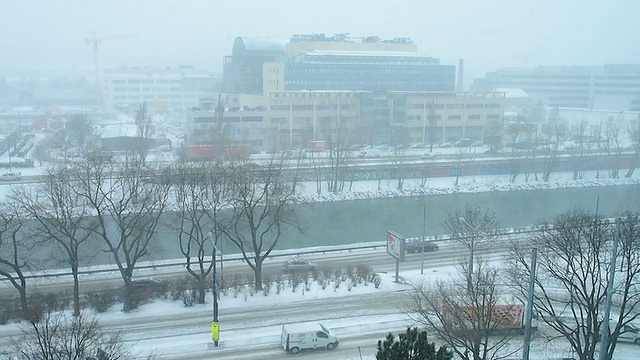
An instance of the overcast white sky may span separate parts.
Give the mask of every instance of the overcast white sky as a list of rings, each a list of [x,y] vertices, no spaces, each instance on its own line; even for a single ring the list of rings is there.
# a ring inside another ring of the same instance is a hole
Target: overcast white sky
[[[419,52],[440,58],[443,63],[456,64],[458,58],[465,58],[468,75],[482,76],[483,72],[506,66],[623,63],[640,63],[640,49],[637,32],[640,1],[612,0],[607,1],[573,0],[438,0],[324,0],[320,1],[302,0],[174,0],[3,0],[0,5],[0,74],[13,70],[55,69],[65,71],[90,71],[93,67],[92,50],[83,40],[96,31],[99,37],[122,34],[136,34],[131,38],[110,40],[101,44],[101,67],[132,66],[169,66],[187,64],[222,72],[222,56],[230,54],[233,40],[237,35],[288,39],[293,33],[349,33],[355,36],[377,35],[383,38],[410,37],[417,43]],[[529,55],[526,63],[521,55]]]

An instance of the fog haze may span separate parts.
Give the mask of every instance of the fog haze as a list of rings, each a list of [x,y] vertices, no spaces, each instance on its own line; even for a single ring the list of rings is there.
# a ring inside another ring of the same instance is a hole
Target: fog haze
[[[4,1],[1,6],[0,21],[3,30],[0,34],[0,72],[17,71],[52,70],[90,72],[93,67],[91,48],[83,41],[96,31],[98,37],[125,34],[136,34],[133,38],[113,40],[101,43],[101,67],[136,66],[165,66],[188,64],[214,71],[221,71],[222,57],[230,53],[235,36],[266,37],[287,39],[295,33],[349,33],[353,36],[377,35],[382,38],[411,37],[417,45],[419,52],[440,58],[443,63],[455,64],[458,58],[466,59],[466,70],[480,77],[483,72],[506,66],[623,63],[637,62],[640,50],[637,46],[637,15],[640,11],[640,3],[628,1],[590,2],[574,1],[398,1],[279,1],[267,2],[259,0],[213,1],[102,0],[94,1]]]

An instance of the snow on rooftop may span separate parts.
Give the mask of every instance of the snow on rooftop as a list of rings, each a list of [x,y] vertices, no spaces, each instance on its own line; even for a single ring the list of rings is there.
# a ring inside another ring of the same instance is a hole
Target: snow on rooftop
[[[97,130],[97,134],[102,138],[131,137],[138,137],[138,129],[136,125],[130,124],[118,124],[116,125],[110,125],[103,128]]]
[[[527,98],[530,96],[523,89],[519,88],[496,88],[491,91],[497,92],[501,92],[505,93],[505,97],[508,98]]]

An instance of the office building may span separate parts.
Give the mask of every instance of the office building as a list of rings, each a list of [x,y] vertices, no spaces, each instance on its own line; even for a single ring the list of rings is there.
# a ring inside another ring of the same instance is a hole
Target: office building
[[[504,115],[505,93],[490,92],[391,92],[388,94],[389,110],[389,122],[394,143],[401,144],[417,143],[427,145],[431,144],[452,143],[463,138],[467,138],[473,141],[481,141],[487,144],[498,143],[504,121]]]
[[[324,141],[330,146],[345,146],[353,144],[371,143],[370,139],[378,132],[383,131],[387,127],[386,123],[377,124],[372,121],[373,101],[373,93],[361,91],[337,91],[277,91],[269,93],[271,147],[277,149],[306,148],[310,141]]]
[[[113,107],[139,106],[142,102],[146,102],[154,110],[175,109],[185,109],[199,105],[199,98],[209,95],[217,90],[221,82],[220,77],[205,71],[197,70],[190,66],[181,66],[174,68],[157,69],[147,68],[130,68],[108,69],[103,72],[103,92],[104,106]]]
[[[542,66],[530,68],[520,68],[504,69],[488,73],[484,78],[475,80],[472,86],[472,91],[490,91],[500,88],[521,88],[531,97],[534,102],[542,101],[545,106],[555,107],[624,111],[640,111],[640,64],[610,64],[602,66]]]
[[[339,90],[384,92],[389,91],[453,91],[455,84],[455,65],[441,65],[438,59],[418,53],[416,45],[408,38],[398,38],[384,41],[375,36],[365,37],[351,37],[346,34],[340,34],[330,37],[319,34],[313,35],[295,35],[287,42],[265,39],[237,38],[234,42],[232,55],[225,58],[224,63],[225,90],[229,92],[256,93],[267,94],[272,91],[315,90]]]

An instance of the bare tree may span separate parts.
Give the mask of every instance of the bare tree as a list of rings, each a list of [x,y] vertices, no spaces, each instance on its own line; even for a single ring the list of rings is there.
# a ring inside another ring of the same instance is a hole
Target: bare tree
[[[523,306],[520,301],[513,299],[506,299],[501,295],[502,291],[498,286],[499,282],[498,270],[480,262],[476,270],[471,274],[464,265],[459,273],[450,280],[438,280],[431,286],[421,286],[414,291],[413,300],[409,306],[409,311],[417,315],[416,320],[425,325],[427,331],[437,336],[463,360],[492,360],[509,358],[521,349],[510,346],[510,342],[522,333]]]
[[[215,109],[216,124],[211,130],[211,137],[213,142],[214,156],[214,160],[218,162],[223,161],[225,153],[229,145],[229,137],[230,127],[224,117],[226,102],[219,93]]]
[[[329,174],[327,182],[328,191],[334,193],[343,190],[345,178],[344,175],[344,169],[351,163],[352,155],[351,151],[348,148],[348,132],[343,123],[341,123],[339,115],[335,119],[333,126],[330,126],[325,129],[328,147],[328,160]]]
[[[177,177],[173,189],[175,193],[177,211],[179,215],[179,236],[181,252],[186,259],[186,268],[188,273],[195,278],[198,284],[198,303],[205,303],[206,278],[212,272],[213,261],[207,263],[206,258],[212,254],[212,240],[216,243],[220,234],[219,226],[222,222],[219,218],[220,212],[232,201],[228,170],[221,163],[207,162],[201,162],[191,166],[181,163],[176,169]],[[209,239],[209,231],[214,239]]]
[[[620,164],[622,151],[621,140],[621,134],[623,127],[621,119],[609,119],[606,124],[605,131],[605,137],[604,146],[607,156],[610,160],[608,161],[609,165],[609,178],[618,178],[619,176]]]
[[[164,177],[162,169],[151,169],[143,167],[141,159],[134,157],[123,163],[114,163],[102,157],[96,157],[78,163],[74,169],[76,189],[78,195],[83,198],[90,208],[95,213],[98,224],[90,229],[107,247],[105,251],[109,253],[117,266],[124,284],[123,311],[130,311],[138,305],[133,297],[132,278],[138,261],[149,254],[150,247],[153,243],[156,228],[167,203],[167,199],[170,188],[170,182],[156,180]]]
[[[273,159],[265,165],[258,165],[249,163],[236,165],[233,171],[232,177],[235,200],[233,204],[234,213],[229,224],[218,228],[241,252],[244,260],[254,272],[256,290],[262,290],[262,264],[276,246],[282,234],[288,227],[302,231],[292,206],[295,201],[293,189],[291,181],[285,178],[282,171],[282,163]]]
[[[438,121],[441,116],[435,114],[436,107],[435,100],[432,100],[428,105],[428,129],[427,134],[428,132],[429,153],[433,152],[433,148],[437,137],[438,127]]]
[[[532,248],[538,248],[533,304],[539,320],[545,323],[556,332],[550,338],[564,338],[580,360],[595,359],[603,321],[610,321],[603,317],[607,287],[613,286],[615,291],[615,305],[619,314],[612,316],[615,323],[611,328],[606,359],[610,360],[616,346],[617,339],[625,330],[625,326],[637,319],[640,299],[637,282],[640,272],[640,217],[636,214],[626,213],[620,233],[620,244],[617,255],[620,261],[616,271],[616,283],[609,283],[610,261],[612,253],[612,239],[614,228],[608,220],[580,209],[558,215],[551,224],[545,222],[539,223],[539,231],[528,237],[525,241],[515,242],[512,249],[511,271],[512,283],[517,291],[523,294],[527,291],[527,283],[530,273],[529,255]]]
[[[561,143],[563,139],[566,128],[566,122],[560,118],[559,113],[557,108],[554,108],[552,112],[550,113],[548,121],[543,125],[542,130],[541,138],[543,142],[544,148],[542,152],[543,157],[542,180],[548,182],[555,166]]]
[[[73,289],[74,315],[79,316],[81,307],[79,292],[79,269],[83,254],[88,255],[86,247],[90,241],[92,233],[91,229],[93,221],[90,208],[86,207],[83,199],[77,195],[75,188],[76,182],[72,181],[71,169],[65,167],[49,168],[44,176],[44,182],[39,185],[32,191],[25,187],[16,188],[10,196],[11,200],[20,205],[28,216],[36,221],[35,235],[39,238],[38,242],[44,244],[52,242],[55,248],[61,250],[63,258],[59,261],[69,265],[73,279]]]
[[[442,226],[451,237],[452,240],[469,249],[469,265],[468,270],[473,273],[473,264],[476,251],[485,249],[489,247],[490,241],[494,236],[498,225],[494,211],[480,207],[474,207],[467,203],[463,209],[458,208],[448,212],[443,221]]]
[[[510,182],[514,183],[520,171],[519,170],[520,162],[521,164],[522,152],[518,148],[522,142],[526,135],[525,128],[520,121],[519,122],[508,124],[505,128],[505,135],[507,139],[509,147],[511,148],[511,152],[510,156],[511,160],[510,173]],[[528,148],[532,146],[531,145],[526,147]]]
[[[640,113],[636,119],[629,122],[628,131],[629,136],[631,140],[631,143],[634,154],[634,156],[629,168],[625,176],[627,178],[632,177],[640,159]]]
[[[151,116],[148,112],[146,102],[143,102],[137,112],[135,118],[135,122],[137,129],[138,134],[137,134],[140,139],[139,143],[137,145],[137,154],[141,160],[143,165],[145,165],[147,156],[148,147],[150,143],[150,139],[153,132],[153,124]]]
[[[406,152],[406,146],[398,145],[393,149],[391,162],[394,168],[395,176],[398,180],[397,185],[397,190],[402,190],[404,184],[405,178],[405,174],[403,168]]]
[[[65,125],[66,134],[73,143],[85,153],[88,149],[87,147],[89,144],[93,132],[93,128],[86,114],[74,114]]]
[[[22,330],[22,335],[17,339],[12,339],[12,349],[15,354],[19,354],[24,360],[82,360],[87,359],[118,360],[132,359],[136,358],[131,352],[130,348],[125,345],[122,336],[119,332],[108,332],[99,324],[98,320],[82,313],[72,318],[67,317],[64,312],[56,312],[46,311],[40,319],[31,321]]]
[[[27,295],[27,284],[25,272],[30,269],[30,264],[28,260],[28,255],[32,250],[28,235],[26,236],[23,228],[26,217],[17,204],[5,201],[0,207],[0,276],[8,280],[14,288],[18,291],[20,299],[20,304],[23,312],[27,311],[29,306]]]
[[[586,145],[585,138],[587,135],[587,122],[584,118],[576,125],[572,126],[571,131],[571,135],[573,143],[569,150],[572,158],[573,172],[573,180],[582,179],[584,175],[585,171],[585,167],[583,163],[585,155]]]

